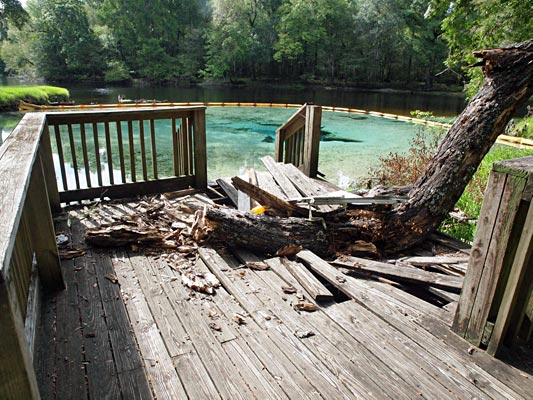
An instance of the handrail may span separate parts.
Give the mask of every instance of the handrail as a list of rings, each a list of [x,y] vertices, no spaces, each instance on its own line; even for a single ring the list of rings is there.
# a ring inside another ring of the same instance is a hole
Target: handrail
[[[29,344],[26,340],[24,325],[31,273],[35,259],[40,279],[44,287],[51,290],[64,288],[64,283],[60,267],[49,201],[49,193],[54,193],[55,180],[51,182],[47,177],[52,172],[50,143],[46,130],[46,118],[44,113],[27,114],[0,148],[0,177],[1,183],[0,200],[2,219],[0,226],[0,398],[40,398]]]
[[[61,180],[60,203],[106,197],[115,198],[133,197],[137,195],[191,188],[204,189],[207,185],[205,126],[205,106],[191,106],[189,107],[166,107],[147,109],[114,109],[61,112],[48,113],[47,118],[54,147],[57,151],[57,164]]]
[[[274,159],[278,162],[291,163],[301,169],[307,176],[316,177],[318,173],[318,158],[320,137],[321,117],[321,107],[309,104],[305,104],[284,123],[276,132]]]

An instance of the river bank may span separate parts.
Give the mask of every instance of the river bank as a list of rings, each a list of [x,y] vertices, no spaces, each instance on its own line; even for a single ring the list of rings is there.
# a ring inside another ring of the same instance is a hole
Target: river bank
[[[31,103],[38,104],[52,104],[58,102],[65,102],[69,100],[70,96],[68,89],[60,87],[50,86],[0,86],[0,111],[17,111],[20,100]]]

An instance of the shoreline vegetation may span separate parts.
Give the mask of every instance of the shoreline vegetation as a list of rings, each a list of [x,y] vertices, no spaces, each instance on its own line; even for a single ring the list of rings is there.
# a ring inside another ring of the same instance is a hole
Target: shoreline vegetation
[[[56,103],[69,102],[70,96],[68,89],[54,86],[2,86],[0,89],[0,111],[16,111],[21,100],[32,103],[42,105],[50,105]]]

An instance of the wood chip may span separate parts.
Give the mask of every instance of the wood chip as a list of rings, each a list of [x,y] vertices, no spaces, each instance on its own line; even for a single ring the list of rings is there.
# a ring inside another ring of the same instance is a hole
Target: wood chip
[[[293,308],[298,311],[302,311],[311,312],[317,311],[319,308],[315,304],[306,302],[301,302],[293,305]]]
[[[289,294],[293,294],[297,292],[297,289],[292,286],[282,286],[281,288],[284,293]]]
[[[83,249],[60,249],[59,252],[59,257],[64,260],[71,259],[82,256],[86,254],[87,250]]]
[[[213,322],[211,323],[209,323],[209,328],[215,331],[219,331],[218,332],[222,331],[222,327],[218,324]]]
[[[281,249],[276,252],[276,256],[283,257],[288,257],[296,255],[298,253],[303,250],[302,246],[298,245],[290,245],[292,246],[287,246]]]
[[[241,314],[237,313],[236,312],[232,318],[232,320],[238,324],[238,325],[242,325],[246,324],[246,322],[245,317]]]
[[[107,274],[103,276],[110,281],[114,284],[118,284],[119,282],[117,276],[113,274]]]
[[[263,262],[262,262],[249,261],[245,263],[245,266],[251,269],[256,270],[262,271],[263,270],[268,270],[269,268],[267,264]]]
[[[310,337],[315,335],[314,331],[302,330],[297,329],[294,333],[295,336],[301,339]]]

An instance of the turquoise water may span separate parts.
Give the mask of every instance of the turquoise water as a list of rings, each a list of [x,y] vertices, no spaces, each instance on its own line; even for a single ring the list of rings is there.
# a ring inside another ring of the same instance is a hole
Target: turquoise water
[[[377,165],[380,156],[384,156],[391,152],[400,152],[406,150],[418,127],[414,124],[375,117],[324,111],[322,121],[323,136],[320,143],[319,170],[329,180],[342,186],[349,186],[364,182],[370,177],[369,169]],[[206,114],[208,178],[212,180],[220,177],[240,175],[247,168],[263,168],[260,158],[266,155],[273,155],[275,131],[297,110],[279,108],[227,107],[209,107]],[[170,128],[170,121],[156,121],[156,130],[159,131],[156,141],[158,157],[159,176],[170,176],[172,168]],[[111,124],[112,149],[115,181],[120,181],[118,167],[118,149],[114,124]],[[105,183],[108,172],[103,125],[100,129],[99,149]],[[65,149],[69,189],[74,187],[73,164],[69,152]],[[0,126],[12,126],[14,114],[0,116]],[[75,140],[79,170],[83,166],[80,156],[82,152],[80,140]],[[87,143],[90,155],[90,159],[94,159],[94,144],[90,134]],[[92,183],[96,182],[96,168],[93,162],[90,166]],[[149,155],[149,126],[145,125],[146,148]],[[128,142],[125,136],[123,146],[126,156],[126,166],[130,165],[127,153]],[[84,173],[80,170],[80,179],[82,187],[86,185]],[[68,143],[68,136],[66,131],[62,133],[62,143]],[[135,148],[140,149],[139,137],[135,134]],[[140,166],[140,156],[138,153],[136,163],[139,176]],[[74,138],[79,137],[79,129],[74,128]],[[122,127],[122,132],[128,132],[125,122]],[[148,155],[148,170],[151,170],[151,161]],[[58,165],[56,165],[57,176],[60,176]],[[4,137],[10,129],[5,127]]]
[[[409,141],[416,133],[418,125],[375,117],[324,111],[322,121],[323,139],[320,143],[319,170],[328,180],[345,185],[364,181],[370,177],[369,169],[377,165],[379,157],[389,153],[405,151],[409,146]],[[288,119],[295,111],[294,109],[220,108],[208,108],[207,115],[208,173],[210,179],[221,176],[231,176],[237,174],[247,167],[261,168],[260,158],[265,155],[273,155],[275,144],[266,142],[273,140],[276,129]]]

